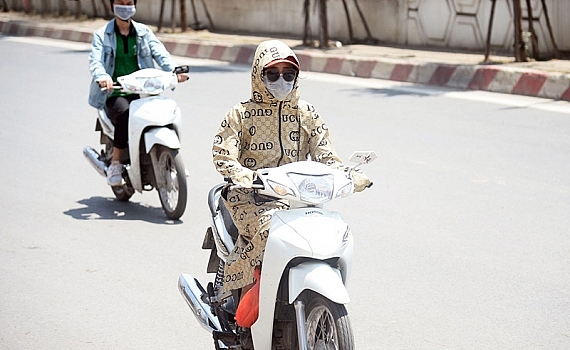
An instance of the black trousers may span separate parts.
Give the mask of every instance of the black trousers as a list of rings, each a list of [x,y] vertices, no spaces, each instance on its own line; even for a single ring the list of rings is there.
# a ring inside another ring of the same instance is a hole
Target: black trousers
[[[122,96],[114,96],[107,99],[105,106],[105,111],[115,127],[114,138],[114,147],[121,149],[128,147],[128,123],[130,102],[141,97],[137,94],[132,95]]]

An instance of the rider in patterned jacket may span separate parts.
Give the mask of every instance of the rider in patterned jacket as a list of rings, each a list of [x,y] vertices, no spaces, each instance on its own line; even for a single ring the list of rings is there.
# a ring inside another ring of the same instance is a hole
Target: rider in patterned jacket
[[[235,105],[227,112],[215,137],[213,147],[213,162],[218,172],[226,178],[230,178],[233,183],[245,187],[230,189],[227,185],[222,196],[239,231],[239,236],[234,249],[226,263],[224,273],[224,290],[242,289],[242,295],[253,285],[255,268],[262,262],[272,214],[276,211],[288,208],[288,201],[276,200],[267,202],[258,200],[250,188],[255,180],[255,170],[262,168],[272,167],[303,160],[319,161],[335,168],[344,168],[331,142],[327,126],[312,104],[300,99],[298,88],[299,62],[294,52],[283,42],[275,40],[261,42],[256,50],[253,61],[251,75],[252,90],[250,99]],[[355,191],[361,191],[373,184],[361,170],[351,172],[355,183]]]

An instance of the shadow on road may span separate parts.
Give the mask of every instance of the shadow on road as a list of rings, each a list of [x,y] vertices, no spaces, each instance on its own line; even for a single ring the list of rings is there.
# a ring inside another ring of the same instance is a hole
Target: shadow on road
[[[71,209],[63,213],[79,220],[138,220],[158,224],[167,224],[174,225],[181,224],[182,220],[172,220],[167,217],[161,208],[151,207],[140,203],[130,202],[122,202],[110,197],[93,197],[81,200],[76,203],[86,206],[79,208]]]
[[[412,87],[404,87],[392,88],[368,88],[348,89],[344,91],[353,91],[354,93],[353,95],[359,96],[364,94],[377,95],[381,95],[386,97],[409,96],[428,97],[434,95],[434,93],[422,92],[420,89]]]

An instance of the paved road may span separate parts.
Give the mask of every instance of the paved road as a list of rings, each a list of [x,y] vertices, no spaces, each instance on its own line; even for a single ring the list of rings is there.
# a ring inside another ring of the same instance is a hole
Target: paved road
[[[315,104],[328,123],[339,155],[346,160],[353,150],[375,149],[380,158],[365,169],[376,185],[370,190],[332,204],[352,224],[356,241],[356,258],[350,288],[352,302],[348,305],[358,349],[568,349],[570,345],[570,217],[570,105],[565,102],[470,91],[431,89],[409,84],[311,73],[302,80],[302,96]],[[199,249],[208,220],[204,202],[209,187],[220,180],[210,162],[210,140],[223,114],[235,102],[249,97],[248,67],[193,60],[192,80],[170,94],[179,102],[184,116],[183,157],[191,176],[188,209],[180,222],[166,221],[155,192],[135,195],[129,204],[115,202],[103,179],[85,161],[80,151],[85,144],[96,146],[95,113],[86,103],[88,81],[87,45],[41,40],[51,46],[36,45],[33,39],[0,37],[0,77],[0,139],[1,159],[0,304],[0,349],[160,349],[212,349],[210,338],[194,320],[175,287],[178,274],[187,271],[203,279],[207,254]]]

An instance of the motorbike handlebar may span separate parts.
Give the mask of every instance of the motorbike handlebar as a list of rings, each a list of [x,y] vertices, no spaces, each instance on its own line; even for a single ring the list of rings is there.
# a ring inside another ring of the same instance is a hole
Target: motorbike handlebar
[[[121,89],[122,87],[118,82],[114,82],[113,87],[111,88],[116,89]],[[107,88],[103,87],[102,88],[99,81],[98,83],[100,88],[102,92],[108,91],[107,90]]]
[[[182,65],[184,66],[179,66],[175,67],[172,73],[177,75],[180,74],[184,74],[189,73],[189,69],[190,70],[188,65]],[[116,90],[118,90],[122,88],[122,87],[118,82],[114,82],[112,88]],[[108,91],[107,90],[107,88],[103,87],[102,88],[99,81],[98,83],[100,88],[102,92]]]
[[[251,187],[247,187],[240,184],[234,184],[231,178],[229,177],[224,177],[224,181],[228,183],[230,185],[230,189],[232,190],[240,188],[243,189],[265,189],[265,187],[261,179],[260,178],[256,178],[253,182],[252,186]]]
[[[261,184],[252,184],[252,186],[251,187],[247,187],[239,184],[232,184],[234,185],[230,185],[230,190],[239,189],[265,189],[265,186]]]

